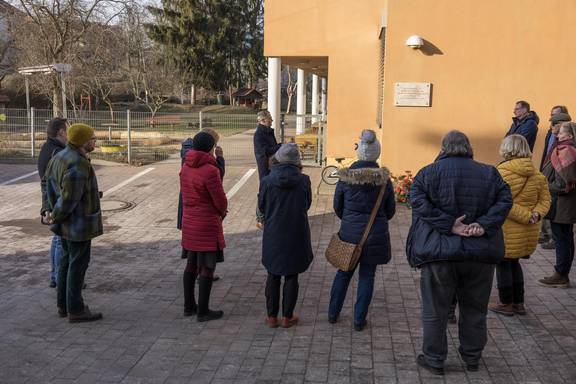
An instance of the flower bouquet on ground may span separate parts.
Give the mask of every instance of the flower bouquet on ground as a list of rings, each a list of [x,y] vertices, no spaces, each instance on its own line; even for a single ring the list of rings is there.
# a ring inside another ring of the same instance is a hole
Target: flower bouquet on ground
[[[405,206],[410,207],[410,198],[409,200],[410,191],[413,181],[413,177],[411,171],[405,171],[405,174],[400,176],[392,176],[393,183],[396,202]]]

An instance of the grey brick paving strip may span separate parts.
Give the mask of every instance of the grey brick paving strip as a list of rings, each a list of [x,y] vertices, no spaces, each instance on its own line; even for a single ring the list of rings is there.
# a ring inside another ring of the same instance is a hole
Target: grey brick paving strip
[[[557,290],[537,286],[536,279],[551,272],[554,252],[539,249],[529,260],[523,262],[526,284],[528,316],[507,318],[489,314],[489,339],[479,373],[466,373],[457,353],[457,326],[449,325],[449,354],[443,379],[416,368],[414,360],[421,346],[419,272],[408,267],[403,249],[410,221],[410,211],[400,207],[391,225],[393,261],[378,269],[368,328],[361,334],[352,330],[352,307],[356,285],[351,288],[339,323],[331,326],[327,321],[327,308],[334,269],[325,262],[323,253],[332,233],[338,229],[330,195],[316,195],[309,215],[316,260],[300,280],[300,299],[296,311],[302,322],[292,329],[267,329],[263,323],[265,314],[264,293],[265,271],[260,262],[261,235],[253,224],[258,180],[255,174],[230,201],[230,212],[225,222],[226,261],[218,266],[219,281],[213,290],[213,307],[225,310],[224,320],[200,324],[182,316],[181,272],[185,263],[180,259],[179,232],[175,228],[179,162],[175,160],[149,165],[156,169],[104,199],[129,201],[136,204],[132,210],[105,214],[106,234],[93,242],[92,262],[87,275],[86,302],[104,314],[103,322],[73,325],[56,316],[55,290],[48,288],[48,250],[51,236],[36,217],[41,203],[37,176],[0,188],[0,383],[507,383],[576,383],[576,288]],[[144,168],[98,165],[96,170],[103,191],[142,171]],[[35,170],[28,165],[0,164],[0,182]],[[228,167],[224,186],[227,191],[248,171],[248,166]],[[306,169],[317,184],[319,169]]]

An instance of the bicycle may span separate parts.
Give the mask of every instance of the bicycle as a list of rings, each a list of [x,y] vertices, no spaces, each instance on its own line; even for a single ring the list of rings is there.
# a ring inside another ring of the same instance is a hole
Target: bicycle
[[[339,164],[338,166],[332,165],[327,166],[323,168],[322,173],[322,181],[329,185],[335,185],[339,180],[338,171],[346,165],[352,164],[357,159],[350,159],[345,162],[346,158],[341,157],[339,158],[335,158],[335,161]]]

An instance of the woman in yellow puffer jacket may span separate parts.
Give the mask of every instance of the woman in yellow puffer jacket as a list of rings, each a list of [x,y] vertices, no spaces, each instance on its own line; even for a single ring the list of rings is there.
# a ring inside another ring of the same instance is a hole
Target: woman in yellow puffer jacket
[[[505,245],[505,259],[497,265],[496,270],[500,303],[490,305],[489,309],[497,313],[510,316],[517,314],[521,315],[526,314],[524,306],[524,285],[522,269],[519,262],[519,258],[528,258],[536,249],[542,219],[547,213],[550,207],[551,201],[547,180],[534,166],[531,160],[531,152],[524,136],[514,134],[505,138],[501,144],[500,153],[504,160],[497,167],[503,179],[510,187],[513,199],[513,205],[503,226]]]

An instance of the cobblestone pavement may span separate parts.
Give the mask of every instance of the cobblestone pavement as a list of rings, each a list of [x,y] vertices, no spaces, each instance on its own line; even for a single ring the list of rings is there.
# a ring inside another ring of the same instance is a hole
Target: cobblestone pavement
[[[536,280],[552,271],[553,252],[540,250],[523,264],[526,282],[528,316],[507,318],[489,314],[489,339],[479,373],[467,373],[457,355],[457,326],[449,325],[449,355],[444,378],[435,377],[417,368],[414,362],[421,345],[419,272],[408,267],[403,250],[411,213],[401,207],[392,222],[393,262],[378,268],[375,292],[366,331],[356,333],[352,328],[352,305],[356,285],[350,291],[339,323],[331,326],[327,321],[327,306],[334,269],[325,263],[323,252],[338,223],[331,210],[331,195],[316,195],[310,213],[313,245],[316,258],[309,271],[300,277],[300,297],[296,311],[302,322],[292,329],[269,329],[264,326],[265,307],[264,298],[265,269],[260,264],[261,236],[253,224],[258,180],[255,174],[230,201],[230,212],[225,222],[227,244],[226,261],[216,271],[223,279],[214,285],[212,307],[225,310],[224,319],[203,324],[182,316],[183,303],[181,278],[184,262],[180,258],[179,233],[175,228],[178,187],[178,159],[143,167],[96,165],[101,190],[106,191],[149,167],[155,169],[108,195],[104,199],[134,202],[132,210],[105,213],[105,235],[94,240],[85,298],[90,307],[104,313],[104,321],[74,325],[56,316],[55,290],[48,288],[50,235],[38,218],[40,199],[38,177],[34,176],[0,188],[0,383],[439,383],[576,383],[576,289],[547,289],[536,285]],[[0,183],[33,171],[35,166],[0,164]],[[247,167],[228,167],[224,185],[227,191],[248,171]],[[317,184],[319,169],[305,169]]]

